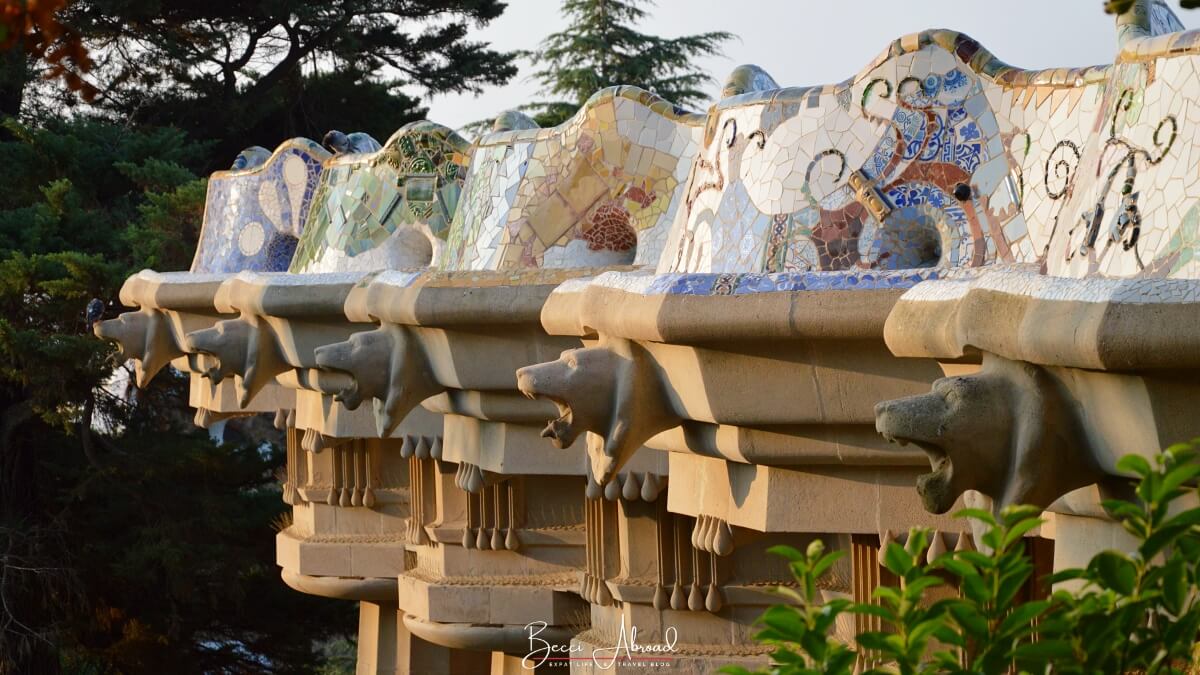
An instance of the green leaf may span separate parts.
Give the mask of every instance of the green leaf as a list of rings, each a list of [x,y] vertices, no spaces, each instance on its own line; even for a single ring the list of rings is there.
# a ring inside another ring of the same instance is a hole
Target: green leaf
[[[791,562],[806,562],[807,558],[800,551],[793,547],[788,545],[774,545],[765,550],[768,553],[783,557],[787,559]]]
[[[761,622],[776,631],[786,639],[797,643],[803,635],[808,632],[808,628],[801,617],[799,611],[790,606],[777,605],[768,608],[760,618]]]
[[[863,603],[857,603],[850,609],[850,613],[875,616],[889,622],[894,622],[896,618],[895,614],[891,611],[878,605]]]
[[[834,563],[845,555],[845,551],[836,551],[825,555],[818,560],[813,566],[812,571],[812,575],[817,578],[821,577]]]
[[[945,569],[954,575],[960,578],[968,576],[978,576],[978,573],[973,565],[965,561],[952,556],[947,556],[937,560],[935,566]]]
[[[929,576],[921,576],[905,584],[904,591],[905,595],[911,597],[915,596],[919,598],[926,589],[944,584],[943,580],[935,576]]]
[[[943,616],[939,616],[920,622],[909,631],[909,639],[912,641],[923,641],[930,637],[937,631],[945,626],[945,620]]]
[[[1017,646],[1013,654],[1019,660],[1035,662],[1039,664],[1043,664],[1054,659],[1072,659],[1076,655],[1069,641],[1058,639],[1049,639]]]
[[[990,569],[994,568],[996,564],[996,560],[987,554],[977,551],[959,551],[956,555],[960,558],[969,562],[981,570]]]
[[[1120,458],[1115,466],[1118,471],[1143,477],[1149,474],[1152,470],[1150,464],[1144,457],[1134,454],[1127,454]]]
[[[825,547],[821,539],[814,539],[808,546],[806,550],[806,558],[809,560],[814,560],[819,558],[825,552]]]
[[[1162,578],[1162,591],[1164,604],[1172,614],[1179,615],[1188,599],[1189,587],[1184,561],[1180,559],[1172,559],[1164,567]]]
[[[989,626],[985,617],[974,608],[964,603],[950,606],[950,613],[958,625],[974,639],[979,640],[989,635]]]
[[[1003,508],[1000,513],[1001,518],[1001,522],[1011,527],[1014,524],[1027,519],[1041,517],[1042,509],[1031,505],[1021,504],[1015,504]]]
[[[1139,552],[1144,560],[1151,560],[1161,551],[1172,544],[1180,537],[1186,534],[1193,526],[1187,523],[1173,523],[1168,526],[1161,526],[1148,537],[1139,547]]]
[[[974,508],[966,508],[955,513],[952,517],[959,518],[966,518],[978,520],[992,527],[997,527],[998,523],[992,514],[986,510]]]
[[[1155,496],[1155,500],[1161,500],[1188,481],[1190,481],[1200,474],[1200,463],[1187,463],[1171,469],[1164,477]]]
[[[902,599],[897,589],[886,586],[879,586],[873,592],[873,597],[878,599],[885,600],[895,605],[899,605]]]
[[[935,638],[944,644],[951,645],[961,648],[965,647],[967,643],[966,638],[954,629],[952,626],[948,625],[943,620],[942,625],[932,634]]]
[[[1131,594],[1135,589],[1137,571],[1134,563],[1124,555],[1116,551],[1108,550],[1101,552],[1094,557],[1089,564],[1088,569],[1094,573],[1105,586],[1125,595]]]
[[[899,576],[904,576],[913,568],[913,560],[909,553],[902,547],[894,542],[889,542],[884,551],[883,563],[886,569]]]
[[[1005,550],[1015,542],[1019,540],[1026,533],[1036,528],[1042,524],[1044,520],[1040,518],[1029,518],[1020,521],[1013,525],[1004,536],[1001,543],[1000,550]]]
[[[1032,574],[1032,566],[1022,558],[1020,566],[1006,572],[1000,577],[994,599],[996,611],[1001,612],[1007,610],[1015,597]]]
[[[1035,618],[1039,616],[1048,609],[1051,603],[1045,599],[1041,601],[1033,601],[1022,604],[1011,611],[1004,619],[1001,623],[998,632],[1002,634],[1006,634],[1020,627],[1030,624]]]
[[[857,657],[857,655],[852,651],[842,648],[828,658],[826,664],[824,675],[849,675]]]
[[[874,630],[861,633],[856,636],[856,641],[861,647],[865,649],[889,653],[891,652],[891,645],[887,642],[887,638],[893,634]]]

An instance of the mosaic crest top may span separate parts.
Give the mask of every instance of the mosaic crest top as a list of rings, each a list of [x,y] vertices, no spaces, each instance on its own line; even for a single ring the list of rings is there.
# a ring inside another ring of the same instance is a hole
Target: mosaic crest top
[[[426,266],[440,252],[458,205],[471,151],[469,143],[451,129],[426,120],[404,125],[377,153],[340,155],[328,161],[310,219],[291,266],[291,272],[361,271]]]
[[[216,273],[246,271],[286,271],[301,235],[322,169],[322,163],[331,155],[316,142],[304,138],[296,138],[284,142],[260,164],[246,160],[247,169],[214,172],[209,179],[202,228],[190,271],[199,273]]]
[[[518,130],[488,134],[477,142],[464,192],[439,268],[450,270],[496,270],[539,267],[577,267],[656,262],[672,215],[682,196],[681,187],[700,139],[703,116],[684,111],[648,92],[634,87],[613,87],[596,93],[573,118],[555,128]]]
[[[1162,3],[1146,3],[1118,30],[1122,49],[1099,95],[1099,104],[1085,124],[1059,142],[1070,150],[1059,154],[1058,172],[1062,180],[1061,195],[1051,215],[1056,229],[1043,266],[1049,275],[1078,278],[1087,276],[1200,278],[1200,178],[1195,172],[1194,125],[1200,123],[1200,31],[1176,32],[1183,27]]]

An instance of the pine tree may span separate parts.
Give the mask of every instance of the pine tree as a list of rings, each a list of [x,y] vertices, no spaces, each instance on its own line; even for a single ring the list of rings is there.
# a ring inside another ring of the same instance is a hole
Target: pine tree
[[[638,32],[634,27],[648,15],[640,6],[646,0],[564,0],[562,12],[571,19],[566,30],[552,34],[543,41],[539,49],[525,55],[543,68],[533,75],[541,84],[545,93],[560,99],[536,105],[543,109],[534,118],[544,126],[556,124],[568,118],[600,88],[617,85],[635,85],[653,92],[680,106],[699,106],[708,99],[703,86],[713,83],[713,79],[695,64],[696,58],[719,54],[722,43],[734,37],[730,32],[717,31],[671,38],[664,38]]]

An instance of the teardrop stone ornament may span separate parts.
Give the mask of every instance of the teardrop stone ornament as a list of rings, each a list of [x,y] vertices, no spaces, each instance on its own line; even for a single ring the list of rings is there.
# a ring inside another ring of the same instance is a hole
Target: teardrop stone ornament
[[[467,482],[467,491],[473,494],[477,494],[483,487],[483,480],[482,471],[479,467],[469,464]]]
[[[402,443],[400,450],[400,455],[402,459],[407,459],[413,456],[414,448],[414,444],[410,435],[406,435]]]
[[[631,471],[626,477],[622,493],[622,497],[627,501],[632,501],[639,498],[640,494],[640,487],[636,475]]]
[[[947,551],[947,547],[943,535],[940,531],[934,531],[928,550],[926,558],[927,562],[932,563],[934,560]]]
[[[594,500],[601,498],[604,492],[600,485],[594,481],[589,479],[585,492],[585,496],[587,499]]]
[[[973,551],[977,550],[974,544],[972,534],[968,532],[964,531],[959,533],[954,551]]]
[[[665,585],[657,585],[653,601],[653,605],[656,610],[661,611],[667,609],[670,605],[670,599],[667,593]]]
[[[520,549],[521,542],[515,528],[508,528],[505,540],[505,549],[512,551],[516,551]]]
[[[719,612],[723,606],[723,600],[716,584],[710,584],[708,590],[707,596],[705,600],[705,607],[709,612],[714,613]]]
[[[681,585],[677,582],[673,586],[670,603],[672,609],[681,610],[687,607],[687,599],[684,593]]]
[[[435,436],[432,445],[431,443],[429,454],[431,458],[439,460],[442,458],[442,440],[441,436]]]
[[[604,489],[604,498],[610,501],[615,501],[620,497],[621,491],[621,487],[618,480],[614,479],[607,484]]]
[[[644,477],[641,490],[641,497],[643,501],[652,502],[656,500],[659,492],[656,478],[654,474],[647,473]]]
[[[701,591],[701,587],[697,584],[693,584],[688,599],[688,608],[693,611],[699,611],[704,609],[704,596]]]
[[[713,544],[713,552],[720,556],[726,556],[732,553],[734,549],[734,543],[731,526],[722,521],[718,525]]]

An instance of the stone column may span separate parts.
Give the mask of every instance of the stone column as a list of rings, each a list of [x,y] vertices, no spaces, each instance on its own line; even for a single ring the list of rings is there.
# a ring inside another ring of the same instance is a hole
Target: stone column
[[[430,643],[411,634],[404,626],[401,612],[394,606],[385,606],[363,601],[360,606],[357,661],[356,674],[361,675],[460,675],[488,673],[491,666],[490,653],[451,649]]]

